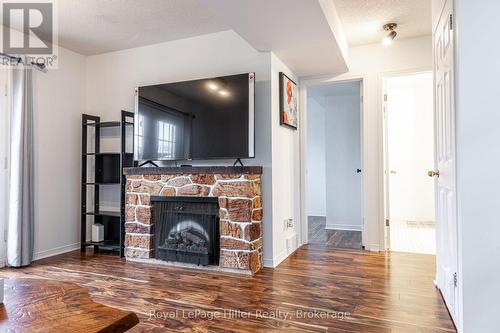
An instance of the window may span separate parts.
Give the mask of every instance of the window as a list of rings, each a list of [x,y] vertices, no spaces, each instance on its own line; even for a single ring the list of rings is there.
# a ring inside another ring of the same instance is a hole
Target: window
[[[160,121],[158,124],[158,152],[159,156],[163,159],[174,159],[175,155],[176,131],[176,126],[168,122]]]

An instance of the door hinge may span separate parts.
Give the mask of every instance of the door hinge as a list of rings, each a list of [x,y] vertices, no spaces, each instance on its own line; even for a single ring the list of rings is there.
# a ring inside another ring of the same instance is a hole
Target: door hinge
[[[384,94],[384,100],[386,103],[387,99],[387,94]]]
[[[453,279],[454,287],[458,287],[458,280],[457,273],[456,271],[453,275]]]
[[[388,227],[390,226],[390,221],[391,220],[387,219],[385,221],[385,226]]]
[[[449,19],[449,29],[452,30],[453,30],[453,14],[450,14]]]

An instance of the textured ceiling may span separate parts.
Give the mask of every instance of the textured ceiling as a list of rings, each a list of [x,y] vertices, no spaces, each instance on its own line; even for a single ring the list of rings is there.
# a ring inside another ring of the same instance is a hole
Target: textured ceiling
[[[341,41],[335,27],[341,23],[336,15],[332,0],[203,0],[204,4],[220,17],[238,34],[257,50],[262,51],[271,51],[299,77],[304,77],[346,72],[348,69],[344,53],[347,48],[346,42]]]
[[[397,39],[401,39],[427,35],[431,35],[431,0],[334,0],[335,6],[341,19],[348,43],[352,46],[381,42],[386,33],[382,28],[385,23],[394,22],[398,24],[397,32],[398,34]]]
[[[203,6],[203,0],[65,0],[57,2],[59,39],[59,45],[82,54],[89,55],[136,47],[221,31],[230,29]]]

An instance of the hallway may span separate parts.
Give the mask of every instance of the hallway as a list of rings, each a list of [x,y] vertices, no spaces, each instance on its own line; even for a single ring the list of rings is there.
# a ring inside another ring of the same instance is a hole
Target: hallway
[[[309,244],[325,245],[333,248],[354,249],[360,250],[362,247],[362,235],[361,231],[338,230],[334,229],[326,229],[326,217],[320,216],[308,216],[308,240]]]

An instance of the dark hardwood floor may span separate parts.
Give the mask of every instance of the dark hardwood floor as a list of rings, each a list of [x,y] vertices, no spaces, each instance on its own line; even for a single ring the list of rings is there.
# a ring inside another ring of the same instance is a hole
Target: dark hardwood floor
[[[326,228],[326,218],[319,216],[308,216],[308,236],[310,244],[317,244],[330,246],[335,248],[356,249],[362,249],[362,235],[361,231],[332,230]]]
[[[141,322],[129,332],[350,332],[456,332],[440,296],[433,284],[435,269],[434,256],[402,253],[378,253],[350,250],[334,250],[318,245],[309,245],[301,248],[275,269],[265,268],[253,277],[249,276],[176,268],[160,265],[128,262],[115,256],[73,252],[41,260],[26,268],[0,270],[0,277],[19,277],[44,278],[72,282],[88,289],[91,297],[99,303],[137,313]],[[345,319],[333,318],[341,312],[349,312]],[[228,313],[229,310],[244,311]]]

